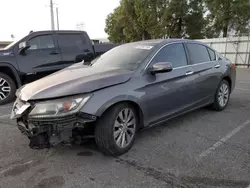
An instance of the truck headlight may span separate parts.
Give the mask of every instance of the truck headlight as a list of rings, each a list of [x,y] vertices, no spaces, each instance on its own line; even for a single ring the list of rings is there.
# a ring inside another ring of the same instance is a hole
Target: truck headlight
[[[79,111],[82,106],[88,101],[91,96],[89,95],[85,96],[82,96],[65,98],[49,101],[45,102],[37,103],[29,115],[30,118],[44,118],[57,117],[61,117],[67,115],[73,114]]]

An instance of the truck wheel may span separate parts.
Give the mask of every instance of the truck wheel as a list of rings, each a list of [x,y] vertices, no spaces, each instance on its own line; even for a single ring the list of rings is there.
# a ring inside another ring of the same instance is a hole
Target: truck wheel
[[[221,111],[225,109],[228,104],[230,96],[230,87],[228,81],[224,80],[222,80],[219,85],[216,92],[213,105],[212,104],[213,109],[217,111]]]
[[[137,114],[135,110],[131,105],[124,103],[113,106],[99,118],[95,130],[95,137],[96,143],[102,152],[109,155],[118,156],[123,154],[127,152],[131,148],[133,144],[135,139],[138,122],[138,118]]]
[[[11,102],[15,99],[16,85],[14,81],[7,75],[3,73],[0,73],[0,105],[1,105]]]

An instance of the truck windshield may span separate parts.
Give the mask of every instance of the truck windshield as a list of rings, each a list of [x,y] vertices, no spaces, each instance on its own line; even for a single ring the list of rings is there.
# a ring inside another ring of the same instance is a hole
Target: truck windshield
[[[150,53],[153,48],[153,45],[148,43],[129,43],[131,44],[127,44],[119,46],[107,52],[98,58],[91,62],[92,66],[105,67],[115,67],[132,70],[135,70],[140,64]]]
[[[4,48],[4,49],[8,49],[15,45],[17,43],[22,39],[20,38],[18,38],[16,39]]]
[[[5,47],[4,48],[4,49],[8,49],[14,45],[15,45],[16,42],[11,42],[10,44]]]

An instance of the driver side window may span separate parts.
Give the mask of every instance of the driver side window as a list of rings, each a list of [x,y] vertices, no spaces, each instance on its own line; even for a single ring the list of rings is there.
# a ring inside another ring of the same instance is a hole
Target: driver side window
[[[153,64],[159,62],[168,62],[172,63],[173,68],[181,67],[182,66],[186,66],[187,64],[187,59],[183,44],[181,43],[175,43],[177,44],[172,44],[168,45],[161,49],[158,53],[154,58],[152,62]]]
[[[50,49],[55,47],[53,40],[52,35],[41,35],[43,36],[38,36],[33,38],[28,41],[28,43],[30,47],[28,50],[37,50],[46,49]]]

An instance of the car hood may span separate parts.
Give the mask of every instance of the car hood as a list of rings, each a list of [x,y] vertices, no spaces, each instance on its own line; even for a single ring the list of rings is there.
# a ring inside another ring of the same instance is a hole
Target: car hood
[[[86,93],[101,89],[107,87],[123,83],[129,80],[131,76],[132,71],[122,69],[114,68],[93,67],[76,64],[46,77],[31,83],[24,86],[19,90],[17,94],[19,98],[20,98],[24,101],[41,99],[45,99],[54,98],[72,95]]]

